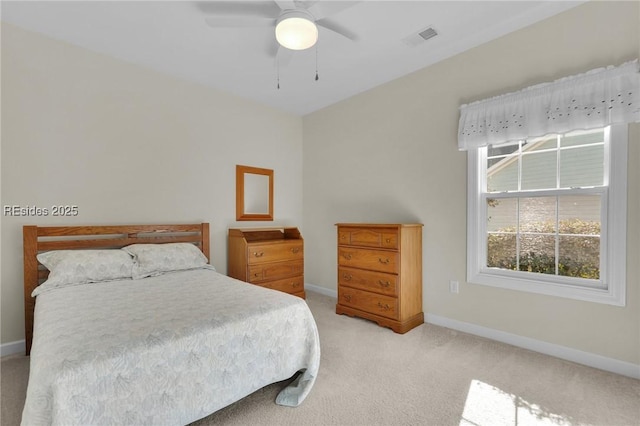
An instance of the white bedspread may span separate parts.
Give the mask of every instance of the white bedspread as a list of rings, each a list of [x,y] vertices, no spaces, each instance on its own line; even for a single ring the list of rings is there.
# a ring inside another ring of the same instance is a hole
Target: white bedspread
[[[95,425],[102,424],[135,425],[182,425],[204,417],[269,384],[289,378],[302,369],[303,374],[279,394],[276,403],[295,406],[302,402],[312,387],[319,367],[320,349],[316,324],[306,303],[297,297],[240,282],[210,270],[202,269],[172,273],[157,277],[68,287],[42,294],[37,298],[28,390],[22,421],[23,425],[57,424],[64,425]]]

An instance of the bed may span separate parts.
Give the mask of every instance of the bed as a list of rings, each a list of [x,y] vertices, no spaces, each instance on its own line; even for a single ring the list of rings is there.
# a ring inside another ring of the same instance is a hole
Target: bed
[[[314,384],[320,361],[320,347],[316,325],[304,299],[242,282],[217,273],[209,264],[209,227],[204,223],[189,225],[151,225],[72,227],[24,227],[25,317],[27,352],[31,356],[28,389],[22,420],[23,425],[56,424],[130,424],[175,425],[186,424],[207,416],[267,385],[289,379],[275,400],[277,404],[296,407],[305,399]],[[67,274],[71,263],[75,267],[71,280]],[[128,258],[133,262],[130,270]]]

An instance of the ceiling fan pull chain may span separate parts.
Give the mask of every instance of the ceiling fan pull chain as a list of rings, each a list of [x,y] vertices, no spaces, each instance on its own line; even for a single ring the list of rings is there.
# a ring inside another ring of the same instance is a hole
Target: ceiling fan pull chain
[[[279,61],[280,63],[279,57],[276,58],[277,68],[277,87],[278,91],[280,89],[279,74]]]
[[[319,80],[318,71],[318,51],[317,42],[316,45],[316,53],[316,68],[315,81],[317,81]]]

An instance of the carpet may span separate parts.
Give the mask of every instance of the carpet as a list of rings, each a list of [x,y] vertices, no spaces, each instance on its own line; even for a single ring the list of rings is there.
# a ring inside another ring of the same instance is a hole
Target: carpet
[[[192,424],[197,426],[216,425],[456,425],[462,426],[539,425],[580,425],[629,426],[640,425],[640,381],[479,337],[424,323],[402,336],[369,321],[335,314],[335,299],[312,292],[307,292],[307,301],[318,325],[322,352],[320,371],[314,387],[302,405],[296,408],[278,406],[274,402],[277,393],[285,386],[285,382],[270,385],[221,410]],[[1,426],[19,425],[28,375],[28,357],[16,355],[1,359]]]

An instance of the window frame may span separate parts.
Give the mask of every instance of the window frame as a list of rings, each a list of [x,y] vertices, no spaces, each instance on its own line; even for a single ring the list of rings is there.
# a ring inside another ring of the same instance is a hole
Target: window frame
[[[513,197],[517,193],[485,193],[486,183],[486,173],[481,173],[486,163],[487,147],[468,150],[467,250],[467,283],[478,284],[527,292],[620,306],[626,306],[626,239],[627,195],[627,162],[628,124],[619,124],[605,127],[605,177],[604,188],[572,190],[568,192],[600,193],[602,197],[601,228],[601,261],[600,278],[594,286],[594,280],[491,268],[486,267],[487,227],[486,198]],[[554,195],[559,195],[563,190],[553,190]],[[546,191],[534,191],[531,195],[541,194]],[[527,193],[519,190],[518,194]]]

